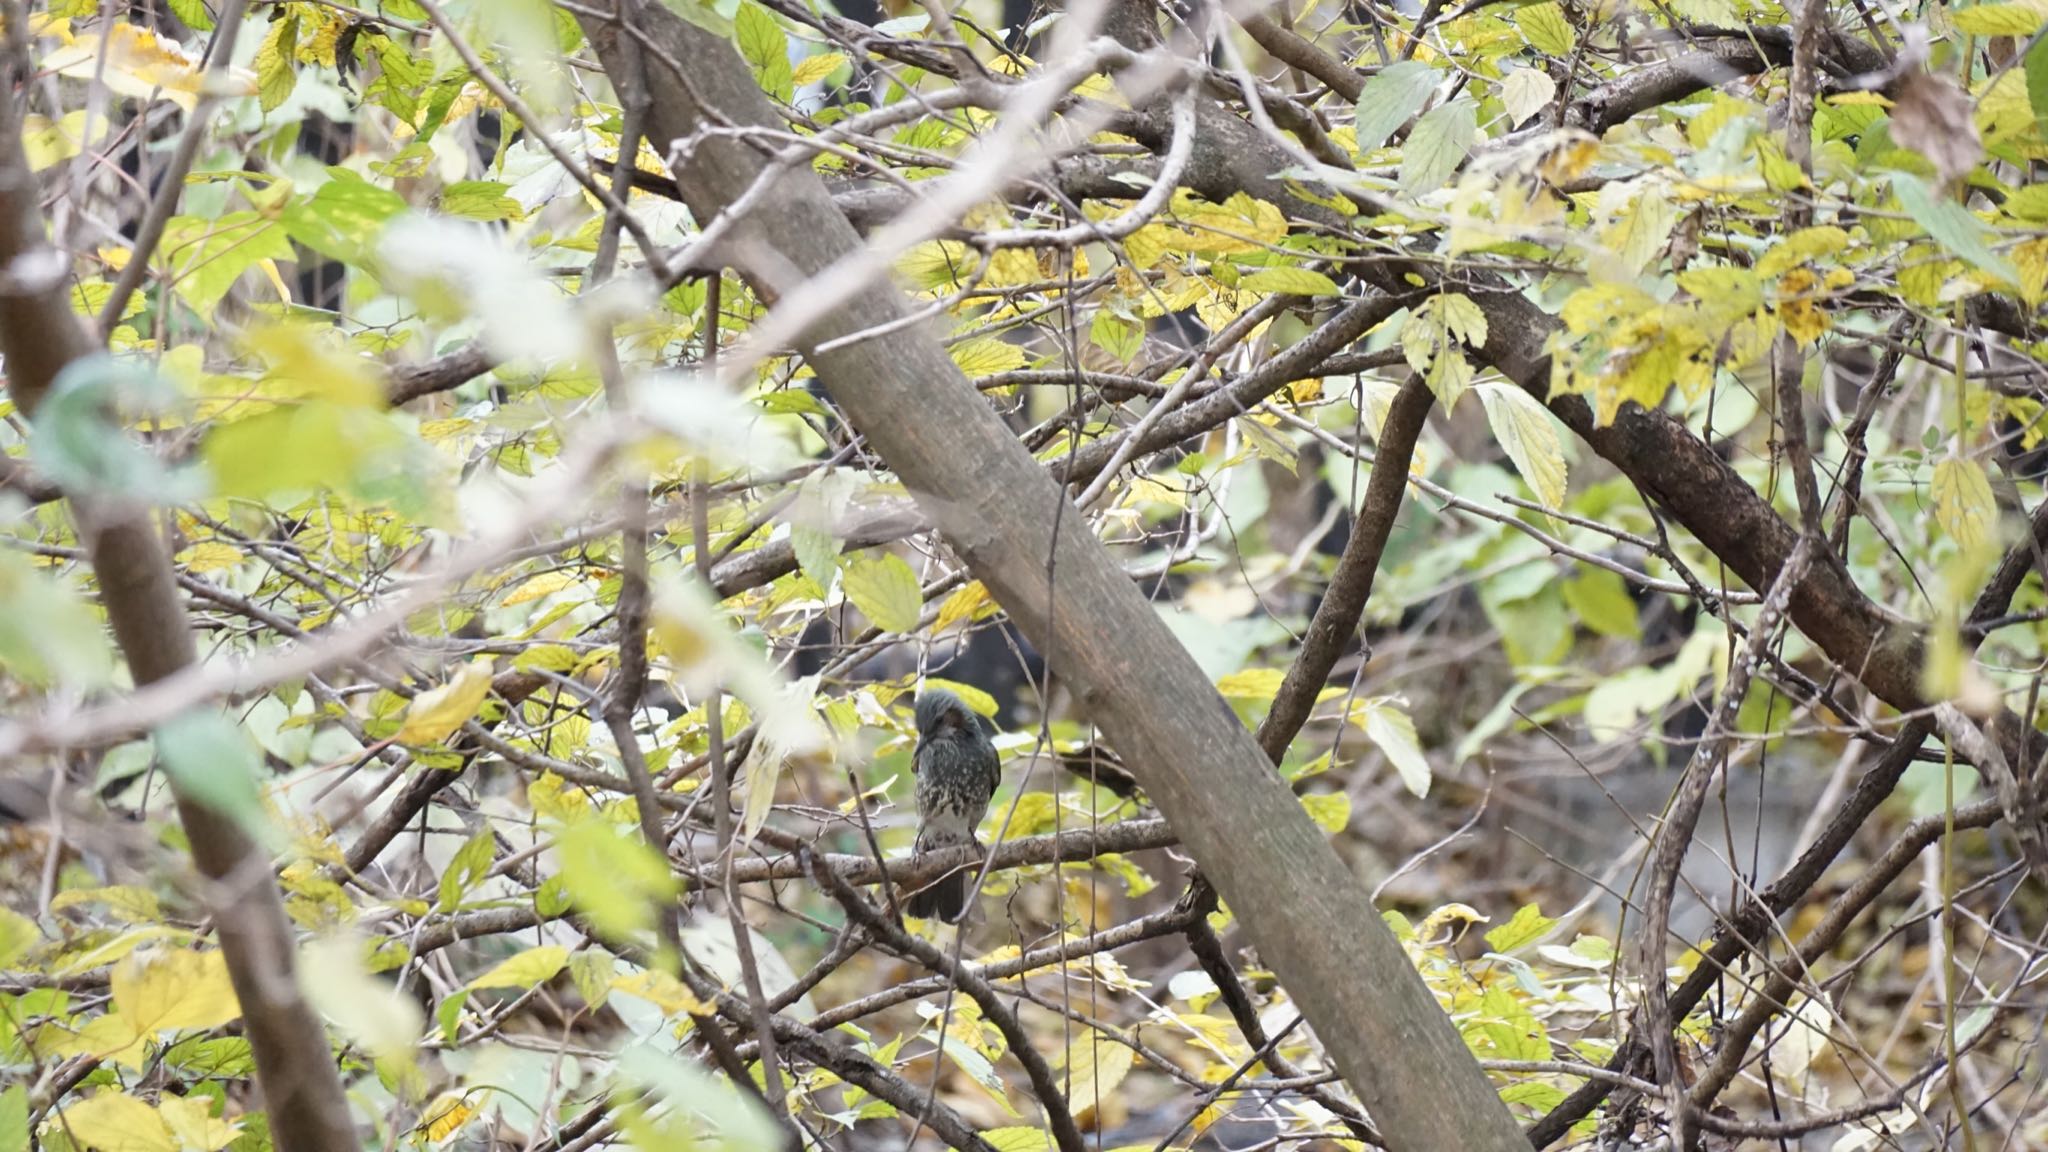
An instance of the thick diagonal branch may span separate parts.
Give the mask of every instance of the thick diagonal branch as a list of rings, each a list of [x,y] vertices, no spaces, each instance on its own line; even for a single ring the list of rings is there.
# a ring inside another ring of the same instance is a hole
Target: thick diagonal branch
[[[821,312],[796,341],[856,427],[926,506],[947,538],[1096,719],[1248,929],[1392,1144],[1414,1148],[1520,1149],[1524,1140],[1486,1077],[1349,872],[1210,683],[1072,508],[1059,507],[1065,497],[925,331],[902,328],[907,306],[895,291],[861,293]],[[607,5],[689,70],[688,78],[652,68],[651,136],[698,142],[674,176],[697,219],[711,223],[754,187],[766,160],[731,137],[699,134],[713,121],[766,128],[777,123],[774,112],[733,47],[651,3]],[[800,168],[755,195],[747,219],[726,222],[740,272],[773,297],[799,293],[794,276],[814,277],[860,249],[860,240],[813,173]],[[627,36],[616,19],[580,15],[594,50],[609,65]],[[848,339],[875,329],[893,333],[885,340]]]

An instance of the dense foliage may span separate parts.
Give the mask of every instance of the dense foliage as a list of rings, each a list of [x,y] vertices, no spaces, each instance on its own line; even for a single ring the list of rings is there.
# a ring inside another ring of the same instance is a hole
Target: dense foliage
[[[271,1120],[284,1092],[260,1018],[311,1003],[362,1147],[879,1147],[921,1139],[979,1151],[1379,1144],[1380,1133],[1254,939],[1147,796],[1143,757],[1104,738],[1061,650],[1015,628],[947,508],[970,493],[916,491],[852,419],[810,327],[848,301],[903,291],[914,320],[863,340],[936,342],[1074,502],[1043,513],[1106,544],[1374,896],[1418,974],[1537,1145],[1669,1135],[1709,1147],[2048,1146],[2040,1051],[2048,772],[2039,771],[2048,504],[2041,495],[2048,217],[2048,5],[1719,0],[1292,4],[831,5],[795,0],[591,4],[534,0],[8,3],[1,306],[10,390],[0,460],[0,1151],[241,1152],[330,1146]],[[973,919],[961,928],[900,918],[901,893],[938,875],[912,848],[912,698],[938,685],[990,719],[1004,762]],[[745,223],[773,183],[819,179],[868,244],[837,263]],[[779,123],[732,109],[665,136],[675,90],[716,105],[682,22],[738,51]],[[781,174],[710,213],[685,169],[735,139]],[[157,576],[197,660],[145,663],[134,618]],[[78,356],[26,307],[62,296],[94,353]],[[251,849],[213,868],[193,811]],[[162,573],[116,529],[139,523],[169,542]],[[266,938],[258,908],[275,886],[289,930]],[[898,429],[946,452],[948,428]]]

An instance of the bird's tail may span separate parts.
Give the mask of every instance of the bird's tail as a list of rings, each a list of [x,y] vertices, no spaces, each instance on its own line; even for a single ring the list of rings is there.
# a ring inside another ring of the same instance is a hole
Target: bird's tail
[[[937,919],[956,924],[965,918],[970,906],[973,889],[978,870],[971,862],[953,870],[912,893],[905,906],[906,915],[920,919]],[[934,844],[919,844],[920,849],[953,846]]]

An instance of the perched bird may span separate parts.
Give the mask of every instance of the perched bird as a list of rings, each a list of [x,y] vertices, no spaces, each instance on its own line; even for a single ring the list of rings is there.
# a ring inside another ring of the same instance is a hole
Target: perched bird
[[[914,754],[915,794],[920,820],[915,848],[918,853],[967,844],[979,845],[976,833],[1001,778],[997,751],[975,714],[953,693],[930,688],[916,698],[915,715],[918,740]],[[912,894],[905,909],[910,916],[923,919],[936,917],[957,924],[968,912],[976,869],[962,866]]]

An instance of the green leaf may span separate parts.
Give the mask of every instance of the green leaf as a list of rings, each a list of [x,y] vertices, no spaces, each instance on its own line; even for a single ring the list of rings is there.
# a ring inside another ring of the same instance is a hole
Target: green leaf
[[[524,212],[518,201],[509,196],[507,185],[494,181],[471,180],[456,182],[447,186],[440,197],[439,209],[445,214],[462,218],[488,222],[520,218]]]
[[[1566,500],[1568,473],[1555,423],[1546,408],[1522,389],[1510,384],[1488,383],[1474,387],[1486,409],[1491,429],[1524,480],[1547,507],[1560,508]]]
[[[1350,796],[1342,792],[1308,794],[1301,798],[1301,804],[1312,820],[1327,833],[1333,835],[1342,832],[1348,823],[1352,807]]]
[[[1143,327],[1134,321],[1118,315],[1107,308],[1101,308],[1095,312],[1090,329],[1090,342],[1127,366],[1140,351],[1144,337]]]
[[[561,862],[560,876],[570,901],[584,912],[601,933],[625,937],[653,926],[655,905],[673,900],[679,887],[666,859],[639,839],[637,833],[623,834],[600,818],[577,821],[560,833],[555,846]]]
[[[262,499],[324,489],[353,490],[395,461],[408,438],[385,414],[327,401],[316,400],[278,408],[209,430],[200,453],[213,479],[216,495]]]
[[[650,1141],[644,1131],[632,1141],[638,1147],[744,1150],[778,1147],[783,1143],[781,1131],[757,1097],[702,1069],[693,1060],[661,1054],[648,1045],[636,1044],[622,1049],[613,1063],[613,1070],[628,1082],[661,1098],[667,1106],[654,1119],[642,1120],[657,1133]]]
[[[1973,459],[1949,456],[1936,463],[1932,484],[1936,520],[1946,535],[1966,550],[1988,546],[1995,536],[1996,508],[1987,474],[1982,464]]]
[[[752,68],[756,79],[764,92],[785,104],[793,99],[795,87],[794,74],[788,58],[788,38],[779,23],[760,5],[749,2],[740,5],[735,15],[734,35],[742,55]]]
[[[257,75],[259,104],[264,112],[276,111],[289,98],[296,84],[295,52],[298,41],[298,15],[294,13],[273,24],[251,62]]]
[[[1589,567],[1562,583],[1561,589],[1565,602],[1588,628],[1601,635],[1630,640],[1639,640],[1641,635],[1635,602],[1630,597],[1622,577],[1611,571]]]
[[[1339,286],[1327,276],[1311,269],[1288,266],[1259,269],[1242,277],[1238,286],[1241,289],[1267,293],[1306,296],[1334,296],[1342,294]]]
[[[38,570],[29,558],[13,551],[0,552],[0,603],[7,606],[0,614],[0,668],[32,685],[46,687],[58,684],[83,688],[104,685],[111,677],[114,662],[99,618],[76,591],[53,573]]]
[[[616,962],[612,955],[594,948],[572,954],[568,964],[575,987],[585,1003],[593,1011],[603,1006],[609,995],[611,982],[616,977]]]
[[[1510,921],[1495,928],[1485,934],[1486,943],[1494,952],[1507,953],[1540,939],[1554,927],[1556,921],[1541,914],[1539,907],[1533,903],[1521,907]]]
[[[436,1023],[445,1044],[454,1046],[458,1037],[462,1014],[470,995],[469,989],[463,988],[445,996],[435,1010]]]
[[[254,211],[231,212],[209,220],[187,216],[175,217],[167,225],[159,251],[161,263],[165,265],[180,298],[202,317],[209,317],[243,275],[265,260],[290,260],[294,254],[288,233],[269,218]]]
[[[280,220],[290,238],[328,258],[359,266],[367,262],[388,221],[407,208],[405,199],[394,192],[371,183],[358,174],[345,169],[329,169],[331,177],[308,198],[295,197],[284,209]]]
[[[1426,796],[1432,779],[1432,769],[1422,749],[1412,720],[1392,698],[1380,697],[1355,703],[1350,716],[1394,766],[1406,787],[1417,797]]]
[[[1054,1146],[1049,1132],[1035,1127],[1003,1127],[986,1130],[981,1133],[982,1138],[997,1152],[1052,1152]]]
[[[1549,56],[1564,57],[1571,54],[1576,44],[1576,35],[1559,5],[1553,1],[1524,7],[1515,14],[1514,21],[1530,45]]]
[[[30,456],[49,478],[71,494],[105,496],[147,503],[182,502],[197,495],[192,474],[172,471],[154,454],[129,436],[123,422],[128,417],[164,411],[176,397],[175,387],[146,363],[97,354],[75,360],[64,366],[49,387],[29,437]]]
[[[374,44],[374,51],[380,67],[380,76],[366,94],[375,96],[395,115],[410,123],[419,111],[418,95],[427,90],[432,80],[432,67],[415,56],[405,44],[387,37],[377,37]]]
[[[2018,281],[2018,275],[2011,265],[1991,248],[1985,225],[1963,205],[1937,193],[1925,182],[1910,174],[1897,173],[1892,176],[1893,188],[1906,212],[1927,231],[1930,236],[1952,253],[1969,261],[1985,272],[2009,283]]]
[[[1972,35],[2030,37],[2040,30],[2044,23],[2044,7],[2037,3],[2014,3],[1982,4],[1951,11],[1951,19],[1958,30]]]
[[[843,566],[843,587],[848,598],[878,627],[889,632],[906,633],[916,630],[922,611],[922,595],[916,574],[901,557],[885,552],[867,552],[846,561]]]
[[[2024,62],[2024,78],[2030,106],[2035,115],[2038,129],[2042,135],[2048,135],[2048,38],[2033,45],[2026,55]]]
[[[217,712],[201,709],[176,717],[157,728],[154,735],[156,749],[166,771],[181,796],[189,797],[240,825],[255,838],[268,845],[277,839],[266,815],[257,782],[261,763],[257,750],[242,729]]]
[[[255,1069],[253,1053],[249,1040],[241,1037],[196,1038],[180,1042],[165,1052],[164,1057],[166,1063],[196,1077],[215,1079],[239,1079],[253,1076]]]
[[[568,948],[558,945],[544,945],[528,949],[501,962],[468,984],[468,990],[499,988],[529,989],[554,978],[569,961]]]
[[[10,967],[32,947],[41,940],[41,934],[33,920],[0,905],[0,968]]]
[[[215,19],[204,0],[167,0],[170,10],[184,23],[196,32],[207,32],[213,30],[216,25]]]
[[[1387,65],[1364,85],[1357,102],[1354,125],[1357,147],[1361,153],[1382,147],[1400,126],[1420,111],[1438,85],[1442,75],[1435,69],[1419,61],[1405,60]]]
[[[1399,177],[1400,189],[1412,196],[1440,188],[1463,162],[1477,138],[1477,104],[1468,99],[1461,99],[1431,110],[1420,118],[1406,141]]]
[[[971,378],[992,375],[1021,368],[1029,361],[1025,348],[1004,340],[987,337],[981,337],[964,341],[950,349],[950,355],[963,374]]]
[[[1453,410],[1458,400],[1471,385],[1475,376],[1473,368],[1462,352],[1455,348],[1446,348],[1439,351],[1432,360],[1425,379],[1433,394],[1439,398],[1446,412]]]
[[[487,875],[495,859],[496,838],[492,830],[486,829],[467,840],[443,871],[438,888],[438,911],[449,912],[459,907],[462,896]]]

